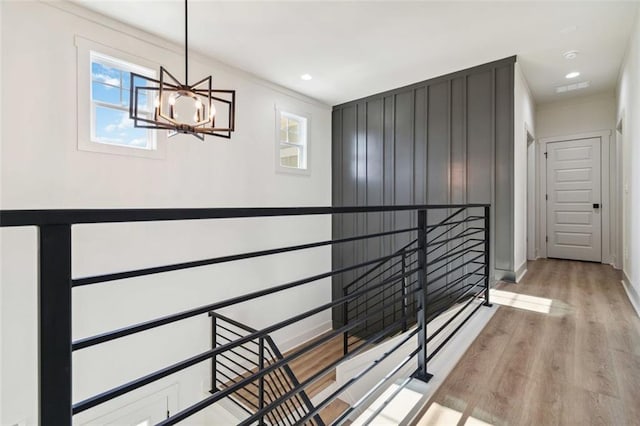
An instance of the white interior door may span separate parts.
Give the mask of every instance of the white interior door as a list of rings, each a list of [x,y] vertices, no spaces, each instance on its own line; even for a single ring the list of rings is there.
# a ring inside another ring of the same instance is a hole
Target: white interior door
[[[546,168],[547,180],[547,257],[601,262],[601,167],[600,138],[585,139],[548,143]]]

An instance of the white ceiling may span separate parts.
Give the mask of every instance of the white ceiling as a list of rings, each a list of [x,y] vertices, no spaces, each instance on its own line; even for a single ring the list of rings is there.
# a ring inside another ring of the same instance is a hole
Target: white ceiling
[[[499,2],[403,2],[395,1],[357,2],[193,1],[189,3],[189,43],[191,48],[266,79],[333,105],[512,55],[518,56],[536,102],[550,102],[568,97],[613,90],[639,4],[639,0],[627,2],[608,1],[536,2],[503,1]],[[85,7],[175,42],[183,43],[183,6],[181,1],[77,0]],[[554,87],[568,83],[564,75],[573,70],[581,71],[581,77],[570,82],[589,80],[591,88],[557,95]],[[569,50],[580,50],[579,57],[571,62],[563,58],[562,53]],[[299,78],[304,73],[312,74],[313,80],[304,81]]]

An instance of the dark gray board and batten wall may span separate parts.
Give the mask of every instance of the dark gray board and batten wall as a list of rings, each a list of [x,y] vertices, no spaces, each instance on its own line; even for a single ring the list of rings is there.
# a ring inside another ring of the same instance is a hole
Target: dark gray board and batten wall
[[[492,262],[495,278],[512,278],[514,229],[513,219],[514,85],[514,56],[332,107],[332,170],[333,206],[469,203],[492,203]],[[405,224],[415,226],[414,219],[403,213],[385,214],[335,216],[333,223],[333,238],[390,230]],[[390,237],[383,242],[369,240],[333,247],[333,266],[337,268],[392,252],[410,240]],[[341,297],[343,285],[356,276],[356,272],[333,279],[333,298]],[[336,324],[341,323],[341,312],[335,311]]]

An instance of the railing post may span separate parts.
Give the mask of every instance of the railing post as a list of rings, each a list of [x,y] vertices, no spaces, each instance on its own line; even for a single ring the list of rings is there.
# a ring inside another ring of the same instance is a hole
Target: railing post
[[[39,399],[39,425],[72,425],[72,354],[71,345],[72,341],[71,266],[71,225],[67,224],[40,226],[39,231]]]
[[[264,374],[259,378],[258,393],[258,409],[259,411],[263,409],[265,405],[264,395],[265,379]],[[264,337],[260,337],[259,341],[258,368],[259,366],[258,372],[260,372],[264,369],[265,359],[264,341]],[[264,420],[264,416],[260,416],[258,424],[261,426],[265,424]]]
[[[432,375],[427,372],[427,360],[428,358],[427,349],[427,285],[426,278],[427,274],[426,267],[427,261],[426,257],[427,247],[427,210],[418,210],[418,273],[418,285],[420,289],[418,300],[417,325],[419,329],[418,336],[418,341],[420,348],[418,355],[418,369],[412,376],[427,383],[431,379]]]
[[[401,260],[402,288],[402,314],[403,318],[402,327],[402,331],[406,332],[408,328],[408,317],[407,319],[408,311],[408,292],[407,287],[406,264],[406,249],[402,254]]]
[[[217,384],[217,354],[214,354],[212,358],[212,378],[211,393],[215,393],[218,389]],[[212,349],[215,349],[217,346],[217,317],[213,311],[209,313],[212,319]]]
[[[347,355],[349,347],[348,346],[348,330],[343,331],[343,355]],[[343,325],[347,326],[348,322],[348,301],[345,300],[344,304],[343,305]],[[343,297],[347,297],[347,290],[348,289],[344,288],[342,289],[343,293]]]
[[[490,206],[488,205],[484,207],[484,234],[485,238],[484,253],[485,266],[484,270],[485,288],[485,300],[484,305],[491,307],[492,305],[490,302],[490,273],[491,269],[490,264],[490,243],[491,239],[490,230]]]

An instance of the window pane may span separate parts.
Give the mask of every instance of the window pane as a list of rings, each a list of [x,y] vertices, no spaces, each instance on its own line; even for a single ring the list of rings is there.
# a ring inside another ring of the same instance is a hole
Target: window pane
[[[280,141],[285,142],[287,142],[287,117],[283,115],[281,115],[280,126]]]
[[[282,145],[280,147],[280,162],[281,166],[297,168],[300,167],[300,158],[301,154],[299,147],[286,146]]]
[[[101,83],[93,82],[92,85],[92,100],[110,103],[116,105],[120,105],[120,89],[112,86],[106,85]]]
[[[116,87],[120,87],[121,77],[120,70],[118,69],[109,67],[97,62],[92,62],[92,81],[106,84],[111,85]]]
[[[294,119],[289,118],[288,123],[288,141],[291,143],[299,143],[299,131],[300,127],[299,125],[299,121]]]
[[[145,148],[150,149],[148,131],[144,129],[133,127],[133,121],[128,117],[128,112],[106,107],[95,106],[95,136],[100,142],[131,147]]]

